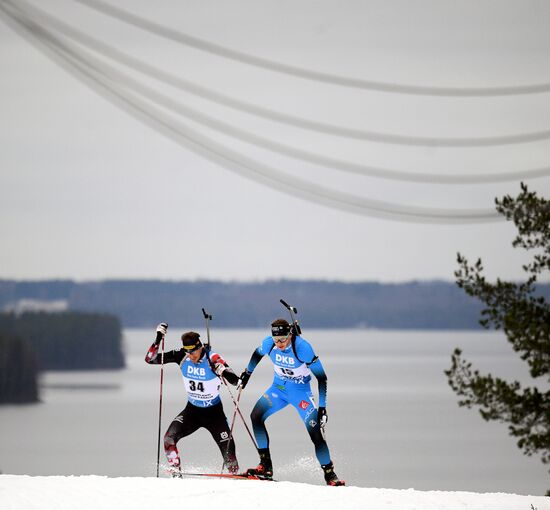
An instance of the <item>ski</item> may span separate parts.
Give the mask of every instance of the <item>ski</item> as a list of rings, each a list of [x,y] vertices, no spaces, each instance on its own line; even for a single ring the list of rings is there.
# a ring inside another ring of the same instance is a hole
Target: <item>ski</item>
[[[183,477],[189,476],[194,477],[207,477],[224,478],[233,479],[250,480],[273,481],[277,481],[267,477],[260,475],[249,475],[245,473],[232,474],[228,473],[207,473],[185,472],[182,472],[177,475]]]

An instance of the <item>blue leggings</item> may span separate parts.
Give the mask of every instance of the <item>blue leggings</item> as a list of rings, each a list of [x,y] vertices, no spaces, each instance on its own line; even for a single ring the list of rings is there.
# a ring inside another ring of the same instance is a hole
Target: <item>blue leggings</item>
[[[303,422],[314,445],[316,456],[321,465],[330,464],[330,455],[328,447],[320,428],[317,418],[317,410],[309,384],[297,386],[293,384],[284,385],[272,384],[260,398],[255,405],[251,413],[251,419],[256,440],[259,449],[269,448],[269,437],[265,425],[265,420],[270,416],[290,404],[297,410]]]

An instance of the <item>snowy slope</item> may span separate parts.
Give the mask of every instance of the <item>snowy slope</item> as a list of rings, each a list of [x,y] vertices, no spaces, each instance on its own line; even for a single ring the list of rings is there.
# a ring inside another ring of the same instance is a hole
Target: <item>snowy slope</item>
[[[249,509],[278,510],[282,508],[286,510],[358,510],[362,509],[379,510],[531,510],[531,505],[538,510],[550,510],[550,498],[503,494],[482,494],[463,492],[452,492],[379,489],[371,488],[314,486],[300,483],[282,482],[278,483],[242,480],[143,478],[111,478],[96,476],[66,477],[62,476],[36,477],[16,475],[0,475],[0,510],[162,510],[190,508],[213,508],[221,510],[245,510]]]

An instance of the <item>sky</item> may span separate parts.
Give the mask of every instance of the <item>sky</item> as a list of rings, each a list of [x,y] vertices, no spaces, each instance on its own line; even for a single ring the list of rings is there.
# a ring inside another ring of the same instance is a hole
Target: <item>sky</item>
[[[507,222],[452,224],[418,222],[329,207],[248,177],[211,150],[195,150],[106,97],[43,49],[15,30],[3,14],[0,27],[0,278],[27,279],[69,278],[79,280],[130,278],[256,280],[279,278],[393,282],[453,278],[457,252],[483,260],[489,277],[522,278],[526,256],[510,247],[516,230]],[[243,53],[300,68],[351,78],[411,86],[468,88],[505,87],[550,83],[550,4],[543,1],[348,1],[335,3],[327,0],[206,2],[197,0],[167,0],[153,4],[142,0],[106,0],[110,3],[158,25]],[[450,97],[365,90],[295,77],[225,58],[137,28],[73,0],[19,1],[18,6],[35,6],[75,28],[162,71],[237,100],[324,125],[411,138],[486,139],[550,130],[550,92],[492,97]],[[408,145],[336,136],[265,119],[224,106],[104,60],[172,101],[262,138],[320,156],[409,174],[462,175],[495,174],[550,167],[550,141],[461,147]],[[166,105],[159,110],[171,124],[184,121],[195,132],[239,156],[284,172],[294,191],[303,180],[313,190],[320,186],[335,192],[409,207],[492,210],[495,197],[519,193],[519,181],[465,184],[405,182],[351,174],[277,154],[184,118]],[[526,180],[530,188],[550,198],[550,176]]]

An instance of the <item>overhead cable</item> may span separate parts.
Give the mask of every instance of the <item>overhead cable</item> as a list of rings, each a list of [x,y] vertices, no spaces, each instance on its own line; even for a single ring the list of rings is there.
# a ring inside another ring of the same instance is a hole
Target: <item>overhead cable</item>
[[[153,89],[142,84],[109,65],[88,55],[84,55],[73,45],[64,43],[80,60],[93,61],[94,67],[113,80],[166,108],[205,126],[232,137],[283,155],[334,170],[372,177],[407,182],[422,182],[440,184],[474,184],[525,180],[550,175],[550,167],[546,167],[519,172],[462,174],[449,174],[415,173],[364,165],[324,156],[297,148],[268,139],[202,113],[165,95],[159,93]],[[44,13],[40,14],[39,10],[24,8],[24,15],[41,25],[47,25],[102,55],[111,58],[115,55],[116,61],[127,65],[127,60],[134,64],[139,64],[139,70],[145,70],[147,76],[158,79],[164,73],[159,69],[145,64],[125,55],[87,35]],[[13,7],[20,11],[23,1],[19,0]],[[171,83],[177,82],[178,78],[169,74]],[[131,69],[136,69],[136,65],[131,65]],[[125,57],[122,61],[117,57]]]
[[[545,93],[550,91],[550,83],[544,83],[509,86],[481,87],[445,87],[419,86],[359,79],[306,69],[288,64],[269,60],[222,46],[190,35],[159,24],[99,0],[74,0],[80,3],[126,23],[165,38],[196,49],[228,59],[271,71],[309,80],[347,87],[393,93],[414,95],[466,97],[488,97]]]
[[[129,91],[125,91],[95,70],[83,64],[57,37],[11,8],[13,4],[0,1],[0,12],[9,17],[8,21],[15,22],[19,33],[43,50],[47,48],[47,55],[54,55],[57,62],[62,63],[63,67],[109,100],[146,124],[190,150],[232,171],[269,187],[311,202],[366,216],[419,223],[466,223],[499,221],[503,218],[491,209],[447,209],[418,207],[396,204],[370,199],[347,193],[336,191],[314,183],[286,175],[285,173],[247,157],[210,139],[141,100]]]
[[[543,141],[550,139],[550,130],[546,130],[508,135],[485,137],[481,136],[471,137],[438,137],[403,135],[351,128],[333,125],[293,116],[251,105],[244,102],[240,102],[241,107],[248,110],[248,113],[259,114],[274,121],[287,123],[300,128],[340,137],[383,144],[432,147],[483,147],[519,144]],[[98,41],[93,42],[89,36],[79,35],[72,29],[65,24],[64,28],[57,20],[58,29],[63,31],[70,37],[79,37],[81,43],[87,38],[88,44],[94,44],[99,49]],[[228,100],[221,95],[203,89],[201,96],[207,94],[210,98],[214,97],[216,101],[227,104]],[[199,93],[197,86],[181,80],[177,80],[178,85],[187,90],[194,89],[193,93]],[[118,58],[123,57],[128,61],[128,57],[113,49],[103,48],[112,54],[118,54]],[[145,72],[142,65],[140,72]],[[139,63],[134,60],[133,66]],[[81,0],[86,3],[90,0]],[[42,17],[46,14],[42,12]],[[163,78],[167,78],[166,73]]]

